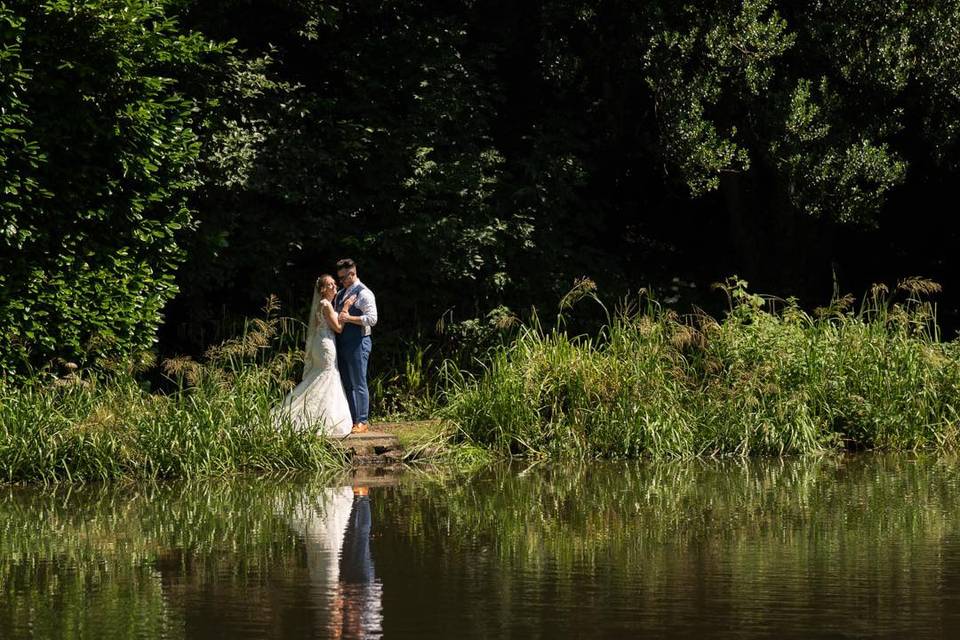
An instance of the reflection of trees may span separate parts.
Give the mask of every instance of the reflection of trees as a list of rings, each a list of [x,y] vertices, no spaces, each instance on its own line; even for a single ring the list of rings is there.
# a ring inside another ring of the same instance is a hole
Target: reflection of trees
[[[616,626],[630,620],[636,629],[687,628],[709,618],[736,630],[789,628],[790,615],[819,610],[843,632],[851,625],[863,632],[947,624],[924,616],[940,612],[945,553],[960,532],[960,516],[954,507],[960,492],[954,481],[959,466],[953,458],[862,457],[762,461],[637,463],[633,464],[541,465],[523,474],[498,468],[469,481],[453,476],[394,492],[394,499],[377,503],[377,520],[394,520],[402,530],[393,536],[388,526],[378,544],[378,556],[406,552],[409,572],[431,572],[431,558],[440,555],[452,564],[443,573],[426,576],[431,589],[398,595],[389,585],[400,577],[382,569],[379,574],[388,587],[386,608],[391,611],[428,597],[437,611],[457,609],[476,626],[476,635],[554,636],[560,633],[598,635],[597,621]]]

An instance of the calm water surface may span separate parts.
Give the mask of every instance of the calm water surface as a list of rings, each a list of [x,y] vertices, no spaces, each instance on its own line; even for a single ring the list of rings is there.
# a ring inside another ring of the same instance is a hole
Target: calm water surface
[[[857,456],[758,462],[697,462],[503,466],[471,474],[409,472],[389,478],[271,477],[103,487],[0,488],[0,638],[429,638],[728,637],[737,638],[960,637],[960,461],[953,457]]]

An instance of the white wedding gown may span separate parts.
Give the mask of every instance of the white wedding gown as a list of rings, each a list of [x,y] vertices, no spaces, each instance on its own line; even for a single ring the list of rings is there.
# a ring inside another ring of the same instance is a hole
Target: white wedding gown
[[[351,433],[352,419],[337,365],[335,334],[324,320],[317,318],[319,307],[331,304],[326,300],[322,299],[312,304],[310,326],[305,347],[305,366],[302,381],[288,394],[275,417],[278,421],[287,416],[297,430],[314,429],[320,434],[335,437],[342,437]]]

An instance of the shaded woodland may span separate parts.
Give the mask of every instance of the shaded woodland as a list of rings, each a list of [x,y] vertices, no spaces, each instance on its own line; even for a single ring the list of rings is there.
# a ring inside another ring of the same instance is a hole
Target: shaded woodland
[[[305,313],[314,279],[345,255],[358,260],[361,276],[377,293],[382,316],[377,355],[382,365],[412,345],[435,344],[447,350],[480,343],[506,313],[551,312],[577,277],[589,275],[609,302],[647,286],[681,310],[697,305],[715,312],[727,303],[708,286],[736,273],[756,291],[796,297],[806,309],[827,303],[834,295],[917,274],[942,283],[939,315],[951,338],[960,323],[960,283],[951,262],[960,231],[952,190],[960,173],[960,2],[742,1],[393,1],[338,3],[316,0],[1,0],[0,7],[0,366],[5,373],[27,373],[58,359],[94,366],[144,353],[198,353],[235,332],[275,293],[292,316]]]

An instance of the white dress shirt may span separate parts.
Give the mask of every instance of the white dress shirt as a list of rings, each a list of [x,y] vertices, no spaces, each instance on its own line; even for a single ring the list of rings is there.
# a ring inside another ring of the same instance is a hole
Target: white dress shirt
[[[363,288],[358,294],[353,306],[361,312],[360,320],[362,332],[364,336],[369,336],[372,332],[372,328],[377,324],[378,318],[375,296],[373,292],[363,284]],[[362,282],[358,279],[351,288],[362,285]]]

